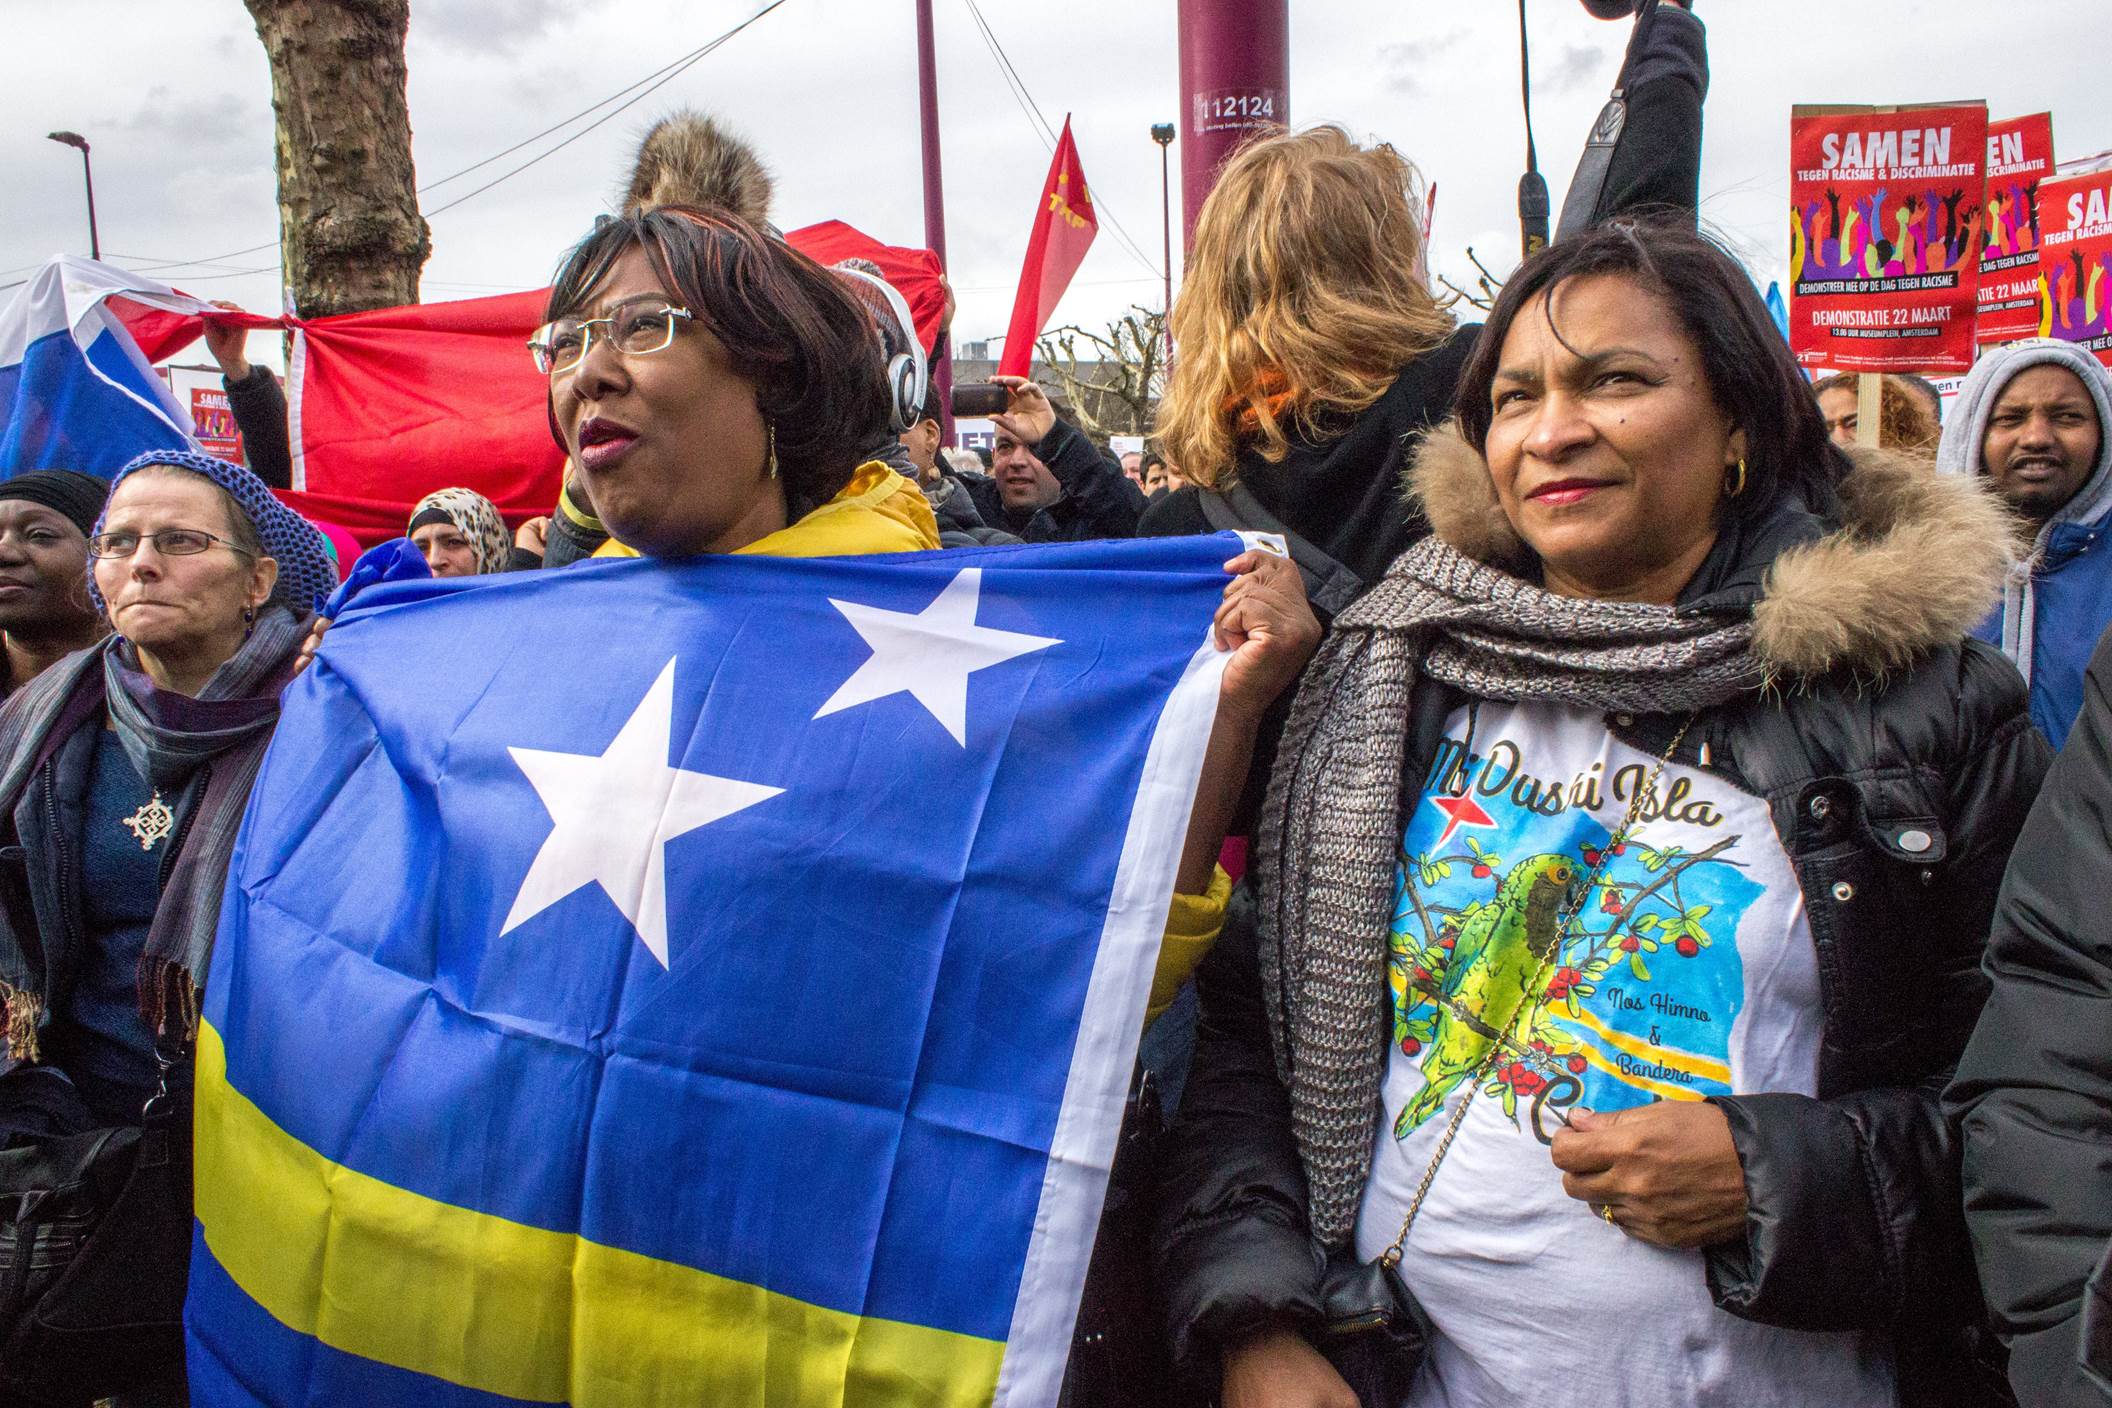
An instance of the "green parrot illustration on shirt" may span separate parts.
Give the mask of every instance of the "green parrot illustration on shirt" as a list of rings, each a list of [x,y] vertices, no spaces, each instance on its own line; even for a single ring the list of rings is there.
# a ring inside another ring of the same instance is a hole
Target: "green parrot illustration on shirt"
[[[1457,1085],[1477,1072],[1499,1035],[1519,1039],[1512,1027],[1523,1005],[1541,1001],[1556,966],[1550,961],[1561,944],[1560,918],[1565,902],[1584,874],[1573,857],[1552,853],[1532,856],[1516,864],[1504,878],[1494,899],[1471,914],[1460,926],[1441,984],[1443,999],[1436,1004],[1436,1021],[1421,1068],[1428,1084],[1402,1110],[1395,1124],[1395,1138],[1404,1138],[1437,1111]]]

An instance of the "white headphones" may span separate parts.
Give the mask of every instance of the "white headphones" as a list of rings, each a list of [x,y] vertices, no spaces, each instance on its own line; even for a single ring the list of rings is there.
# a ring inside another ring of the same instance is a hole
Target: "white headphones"
[[[929,390],[929,373],[926,358],[909,308],[901,293],[885,280],[862,270],[838,266],[835,271],[877,287],[894,314],[898,329],[892,334],[886,326],[879,327],[883,349],[888,354],[886,377],[891,397],[891,425],[894,434],[904,434],[919,422]]]

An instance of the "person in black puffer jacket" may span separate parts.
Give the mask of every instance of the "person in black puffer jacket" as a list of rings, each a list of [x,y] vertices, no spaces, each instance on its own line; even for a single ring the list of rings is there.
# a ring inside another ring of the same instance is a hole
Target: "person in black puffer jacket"
[[[1232,1408],[1350,1402],[1321,1350],[1325,1290],[1395,1246],[1401,1276],[1435,1326],[1409,1405],[1997,1403],[1960,1208],[1957,1144],[1937,1100],[1987,992],[1979,967],[1996,886],[2049,761],[2013,666],[1965,633],[1999,590],[2009,555],[2005,514],[1979,489],[1885,457],[1843,457],[1742,268],[1693,233],[1612,226],[1545,251],[1515,273],[1461,382],[1458,426],[1420,449],[1412,487],[1434,531],[1343,615],[1304,674],[1263,811],[1252,898],[1202,965],[1197,1054],[1167,1152],[1156,1257],[1182,1373]]]
[[[2020,1401],[2033,1405],[2112,1405],[2112,1131],[2112,930],[2104,921],[2112,891],[2112,633],[2101,640],[2085,676],[2082,709],[2024,829],[1999,898],[1986,966],[1993,990],[1946,1099],[1963,1129],[1965,1211],[1987,1300],[2010,1351],[2009,1374]]]

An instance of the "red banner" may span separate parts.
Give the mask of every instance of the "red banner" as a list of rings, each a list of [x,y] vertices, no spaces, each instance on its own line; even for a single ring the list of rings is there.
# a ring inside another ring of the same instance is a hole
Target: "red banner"
[[[1797,107],[1792,119],[1791,345],[1801,364],[1853,371],[1965,371],[1972,365],[1983,229],[1987,122],[1984,104],[1957,104],[1921,108]]]
[[[402,534],[411,508],[423,495],[441,487],[466,486],[490,497],[510,524],[553,511],[564,460],[550,437],[546,408],[548,380],[535,371],[524,343],[544,316],[547,289],[479,299],[403,306],[306,321],[232,313],[220,315],[251,328],[293,327],[300,338],[287,383],[297,490],[280,495],[302,514],[345,527],[366,546]],[[947,294],[935,255],[925,250],[889,246],[833,220],[789,233],[785,241],[825,265],[855,256],[871,260],[904,297],[928,348],[940,333]],[[201,335],[204,317],[170,314],[115,298],[111,304],[135,339],[156,361],[173,355]],[[207,419],[193,407],[202,434]]]
[[[2081,344],[2112,368],[2112,315],[2107,312],[2112,299],[2112,171],[2103,171],[2043,184],[2039,193],[2039,212],[2044,229],[2039,268],[2045,298],[2041,331],[2047,336]]]
[[[1067,116],[1053,159],[1032,229],[1011,320],[1002,349],[998,372],[1005,375],[1028,375],[1037,341],[1097,233],[1097,219],[1078,157]]]
[[[2037,336],[2042,312],[2038,271],[2041,225],[2036,198],[2042,182],[2055,169],[2051,114],[2041,113],[1991,124],[1988,130],[1985,231],[1978,310],[1977,341],[1984,345]]]

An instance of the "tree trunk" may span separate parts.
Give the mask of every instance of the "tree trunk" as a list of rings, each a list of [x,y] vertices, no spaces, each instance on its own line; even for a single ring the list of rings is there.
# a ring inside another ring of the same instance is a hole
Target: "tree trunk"
[[[419,274],[430,253],[429,234],[417,204],[406,91],[408,0],[245,0],[270,61],[276,122],[276,157],[284,282],[299,315],[309,318],[418,302]]]

